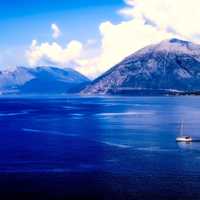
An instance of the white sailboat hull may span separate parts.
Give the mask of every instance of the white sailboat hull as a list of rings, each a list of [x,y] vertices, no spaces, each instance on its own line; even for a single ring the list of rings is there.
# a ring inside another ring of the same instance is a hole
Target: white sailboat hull
[[[182,137],[177,137],[176,140],[178,142],[192,142],[192,138],[191,137],[187,137],[181,136]]]

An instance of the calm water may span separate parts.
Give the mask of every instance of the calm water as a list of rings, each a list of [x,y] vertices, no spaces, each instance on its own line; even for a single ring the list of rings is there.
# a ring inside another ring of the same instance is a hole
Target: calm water
[[[18,197],[29,199],[76,199],[127,200],[163,200],[173,199],[182,200],[187,199],[200,200],[200,143],[184,144],[176,144],[175,139],[179,132],[180,121],[184,119],[185,123],[184,132],[196,138],[200,138],[200,97],[137,97],[129,98],[125,97],[107,98],[94,97],[88,98],[73,97],[69,98],[4,98],[0,99],[0,195],[9,198]]]

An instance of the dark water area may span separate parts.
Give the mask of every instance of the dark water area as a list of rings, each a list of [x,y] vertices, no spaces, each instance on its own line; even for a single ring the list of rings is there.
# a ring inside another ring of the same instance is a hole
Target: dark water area
[[[132,200],[200,200],[200,143],[176,143],[175,139],[180,133],[180,122],[184,120],[184,133],[200,140],[200,97],[79,97],[50,98],[27,97],[21,98],[0,98],[0,193],[1,199],[35,199],[39,200],[52,199]]]

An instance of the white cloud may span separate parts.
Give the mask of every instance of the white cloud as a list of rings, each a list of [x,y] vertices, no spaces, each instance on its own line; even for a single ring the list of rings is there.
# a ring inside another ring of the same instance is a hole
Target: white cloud
[[[61,31],[57,24],[51,24],[52,33],[52,37],[55,39],[56,39],[61,35]]]
[[[125,57],[131,54],[147,45],[158,42],[162,40],[174,37],[182,39],[191,40],[195,42],[200,42],[200,14],[199,10],[200,4],[200,0],[125,0],[127,6],[119,11],[122,16],[122,20],[119,24],[114,24],[110,21],[104,22],[99,25],[99,29],[101,37],[101,42],[96,42],[89,40],[84,44],[77,41],[71,41],[65,48],[56,43],[48,44],[50,43],[43,43],[39,44],[34,40],[27,54],[29,59],[30,64],[35,65],[41,62],[53,63],[64,66],[73,63],[75,68],[84,74],[93,77],[99,75],[120,61]],[[97,50],[95,43],[100,45]],[[94,51],[98,53],[91,53]]]
[[[172,34],[166,32],[158,29],[149,25],[145,25],[145,21],[141,19],[136,19],[138,20],[132,20],[119,23],[121,24],[114,25],[110,22],[106,22],[101,24],[100,28],[102,36],[102,53],[100,59],[100,66],[104,66],[105,70],[117,63],[121,61],[122,59],[138,50],[143,47],[150,44],[160,42],[158,41],[172,37]]]
[[[33,40],[31,45],[27,52],[26,53],[29,64],[32,66],[40,64],[41,65],[47,65],[51,64],[58,65],[65,67],[71,62],[77,60],[80,56],[83,49],[83,48],[82,44],[78,41],[74,40],[70,42],[64,47],[60,46],[57,42],[49,43],[47,42],[39,44],[36,40]]]
[[[200,26],[199,22],[200,18],[200,11],[199,13],[200,1],[198,0],[155,0],[126,0],[127,4],[131,6],[121,10],[121,14],[131,17],[137,20],[141,18],[153,23],[156,27],[164,31],[168,32],[172,32],[176,33],[182,37],[186,38],[190,40],[194,40],[198,34],[200,36]]]
[[[40,43],[39,44],[37,40],[33,40],[29,48],[26,52],[26,57],[29,65],[33,67],[38,65],[47,66],[51,65],[55,65],[59,67],[70,67],[75,69],[79,71],[89,77],[94,77],[98,74],[100,74],[99,69],[97,66],[97,64],[99,60],[99,52],[100,52],[98,48],[96,48],[96,42],[94,39],[90,39],[84,44],[76,40],[70,41],[65,47],[55,42],[51,43],[47,42]]]

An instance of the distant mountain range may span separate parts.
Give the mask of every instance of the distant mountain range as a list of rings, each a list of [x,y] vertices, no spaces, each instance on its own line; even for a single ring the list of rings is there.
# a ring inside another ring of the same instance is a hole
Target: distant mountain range
[[[85,76],[74,70],[69,68],[62,69],[58,67],[50,67],[42,66],[33,68],[25,67],[18,67],[12,71],[0,71],[0,94],[55,94],[78,93],[81,91],[81,94],[88,95],[183,95],[187,94],[200,95],[200,45],[195,44],[190,42],[176,39],[164,40],[158,44],[148,46],[127,57],[118,64],[93,81],[92,82],[87,78]]]
[[[77,93],[85,87],[90,81],[90,80],[76,71],[72,69],[63,69],[55,67],[43,67],[30,68],[26,67],[18,67],[12,71],[0,71],[0,93],[3,94],[54,94],[73,93]]]
[[[189,42],[176,39],[164,40],[158,44],[148,46],[131,55],[105,73],[95,80],[80,93],[92,95],[96,94],[127,95],[166,95],[170,94],[174,95],[179,94],[200,94],[200,45]]]

